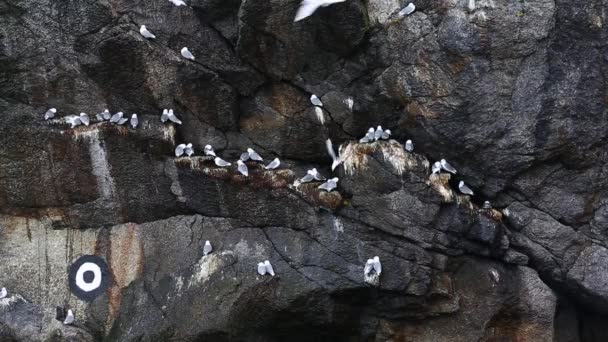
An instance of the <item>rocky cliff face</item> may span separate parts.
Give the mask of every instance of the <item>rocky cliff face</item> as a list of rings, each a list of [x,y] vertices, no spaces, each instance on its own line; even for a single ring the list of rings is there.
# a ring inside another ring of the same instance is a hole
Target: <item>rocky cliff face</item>
[[[0,0],[0,261],[0,284],[10,291],[0,302],[0,341],[606,341],[608,312],[607,80],[607,1],[521,0],[419,0],[414,14],[400,19],[394,14],[407,3],[402,0],[350,0],[321,9],[306,21],[292,22],[300,0],[189,0],[187,7],[175,7],[167,0]],[[280,170],[267,171],[250,162],[250,177],[244,178],[233,167],[221,170],[205,157],[173,158],[174,145],[191,141],[198,154],[209,143],[226,160],[235,160],[246,147],[253,147],[268,160],[278,156],[284,162]],[[97,255],[108,264],[109,287],[93,300],[81,300],[69,287],[70,268],[81,255]],[[139,114],[141,126],[136,130],[98,122],[75,128],[41,118],[49,107],[57,107],[60,116],[85,112],[93,115],[104,109]],[[313,166],[329,177],[331,164],[323,143],[328,137],[343,147],[344,164],[334,173],[340,177],[338,192],[322,193],[312,184],[293,185]],[[394,140],[362,145],[354,142],[375,124],[392,130]],[[377,287],[364,282],[363,265],[371,257],[379,255],[383,269]],[[445,157],[458,169],[458,175],[430,175],[430,163]],[[174,108],[185,124],[181,126],[164,125],[158,119],[163,108]],[[56,305],[74,310],[75,324],[67,327],[56,320]],[[325,103],[322,124],[308,99],[313,92]],[[477,192],[471,199],[452,189],[462,179]],[[277,275],[259,276],[257,262],[269,259]],[[148,41],[137,32],[143,24],[158,37]],[[187,61],[178,52],[187,45],[197,60]],[[414,154],[402,150],[406,138],[417,144]],[[203,243],[210,239],[215,251],[203,256]],[[495,209],[479,209],[484,200],[491,201]]]

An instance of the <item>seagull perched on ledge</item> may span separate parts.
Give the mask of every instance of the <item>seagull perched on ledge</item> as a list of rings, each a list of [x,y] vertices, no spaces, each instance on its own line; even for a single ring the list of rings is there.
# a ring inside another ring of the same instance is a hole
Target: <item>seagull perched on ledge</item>
[[[145,25],[141,25],[140,29],[139,31],[141,35],[145,38],[151,39],[155,39],[156,38],[154,34],[153,34],[148,30],[147,29]]]
[[[219,157],[215,157],[214,162],[216,165],[220,167],[224,167],[231,166],[231,163],[226,161]]]
[[[68,311],[65,319],[63,323],[65,325],[69,325],[73,323],[75,319],[74,315],[71,309],[68,309]]]
[[[405,147],[406,151],[411,152],[413,152],[414,148],[414,146],[412,140],[407,140],[405,144]]]
[[[299,8],[294,19],[294,23],[295,22],[299,21],[307,17],[312,15],[319,7],[326,7],[332,4],[343,2],[346,0],[303,0],[301,3]]]
[[[195,58],[192,53],[191,53],[187,47],[183,47],[181,50],[181,54],[184,58],[189,59],[193,61],[195,60]]]
[[[279,158],[275,158],[271,163],[266,166],[265,165],[265,169],[270,170],[278,168],[280,166],[280,162]]]
[[[302,183],[305,183],[313,181],[313,180],[322,181],[326,180],[326,178],[321,175],[315,168],[312,169],[307,171],[307,175],[300,179],[301,184]]]
[[[274,277],[275,274],[273,268],[268,259],[266,261],[258,263],[257,271],[260,275],[264,275],[267,273]]]
[[[441,159],[440,163],[442,168],[446,171],[452,173],[452,174],[456,174],[457,172],[457,170],[450,164],[444,159]]]
[[[54,118],[57,112],[56,108],[51,108],[46,111],[44,116],[44,120],[48,120]]]
[[[378,256],[376,256],[372,259],[368,259],[364,267],[364,282],[374,285],[378,285],[379,281],[380,273],[381,275],[382,269],[381,264]]]
[[[208,255],[212,250],[212,248],[211,244],[209,240],[206,240],[206,241],[203,248],[203,252],[204,256]]]
[[[359,140],[360,143],[367,143],[372,141],[373,139],[374,141],[375,131],[373,127],[370,127],[368,131],[364,137]]]
[[[206,145],[204,148],[204,154],[207,156],[216,156],[216,155],[212,146],[210,145]]]
[[[474,192],[462,181],[460,181],[458,187],[461,192],[462,193],[464,194],[473,196],[474,194]]]
[[[336,188],[337,188],[337,184],[339,180],[339,178],[337,177],[333,177],[335,178],[330,179],[326,182],[320,185],[318,188],[322,190],[327,190],[325,191],[330,192]]]
[[[238,170],[241,174],[247,177],[248,175],[248,168],[246,164],[241,160],[239,160],[241,159],[237,160]]]
[[[317,95],[313,94],[312,94],[310,98],[311,103],[315,106],[323,107],[323,104],[320,99],[319,99]]]

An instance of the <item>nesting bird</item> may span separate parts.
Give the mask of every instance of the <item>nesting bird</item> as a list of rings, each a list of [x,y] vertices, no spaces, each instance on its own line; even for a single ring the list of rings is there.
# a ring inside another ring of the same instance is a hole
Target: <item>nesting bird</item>
[[[204,148],[204,154],[207,156],[213,156],[215,157],[216,155],[212,146],[210,145],[206,145]]]
[[[272,266],[269,261],[270,260],[266,260],[266,261],[258,263],[257,270],[257,272],[261,275],[269,274],[272,276],[276,275],[275,274]]]
[[[307,17],[312,15],[319,7],[326,7],[330,5],[337,3],[346,1],[344,0],[303,0],[301,3],[299,8],[294,19],[294,23],[295,22],[299,21]]]
[[[192,145],[192,143],[188,143],[185,147],[184,149],[184,153],[190,157],[194,152]]]
[[[270,170],[278,168],[280,166],[280,162],[279,158],[275,158],[272,162],[265,166],[265,167],[266,170]]]
[[[335,178],[330,179],[326,182],[320,185],[318,188],[325,191],[330,192],[337,188],[337,184],[339,180],[339,178],[337,177],[333,177]]]
[[[71,124],[71,128],[74,128],[82,124],[82,122],[79,116],[78,116],[73,115],[66,118],[67,123]]]
[[[379,278],[382,271],[381,263],[378,256],[376,256],[372,259],[368,259],[364,267],[364,280],[365,282],[375,286],[379,284]]]
[[[407,140],[405,144],[405,150],[409,152],[413,152],[414,148],[414,146],[412,140]]]
[[[195,59],[195,58],[192,53],[191,53],[187,47],[183,47],[181,50],[181,55],[185,58],[194,61]]]
[[[48,120],[54,118],[57,112],[56,108],[51,108],[47,110],[44,115],[44,120]]]
[[[441,168],[441,163],[438,161],[432,165],[432,174],[436,174],[440,173],[442,166]]]
[[[461,193],[472,196],[474,195],[474,192],[462,181],[460,181],[458,185],[458,187]]]
[[[64,321],[63,322],[64,325],[69,325],[73,323],[75,319],[75,317],[71,309],[68,309],[66,317]]]
[[[106,121],[111,119],[111,114],[108,109],[104,109],[104,110],[101,114],[100,112],[101,119]]]
[[[391,133],[390,129],[387,129],[383,131],[381,137],[382,140],[388,140],[391,134]]]
[[[226,161],[219,157],[215,157],[214,160],[215,165],[221,167],[226,167],[231,166],[231,163]]]
[[[381,139],[384,132],[381,126],[377,126],[377,127],[374,133],[374,140],[377,141]]]
[[[374,128],[372,127],[371,126],[368,130],[368,131],[364,137],[359,140],[360,143],[366,143],[370,142],[374,140],[375,132]]]
[[[209,240],[206,240],[203,249],[203,255],[205,256],[209,254],[212,250],[212,246]]]
[[[457,172],[457,170],[444,159],[441,159],[440,164],[442,168],[443,169],[448,172],[453,173],[451,174],[456,174]]]
[[[133,129],[137,128],[137,127],[139,123],[138,117],[136,113],[133,113],[130,120],[130,125],[131,125]]]
[[[321,175],[317,170],[318,169],[314,168],[312,169],[307,171],[307,174],[303,177],[300,180],[301,183],[305,183],[310,182],[314,180],[319,181],[323,181],[327,179]]]
[[[237,168],[239,172],[243,175],[247,177],[248,175],[248,168],[246,164],[241,160],[237,160],[237,162],[238,167]]]
[[[319,99],[317,95],[313,94],[312,94],[310,98],[311,103],[315,106],[323,107],[323,104],[320,99]]]
[[[111,116],[110,121],[112,123],[119,123],[123,118],[123,112],[118,112]]]
[[[80,113],[79,118],[82,124],[86,125],[84,126],[89,126],[90,122],[90,120],[88,114],[84,113]]]
[[[255,151],[251,148],[248,148],[247,151],[248,159],[250,159],[256,161],[263,161],[263,158]]]
[[[147,29],[145,25],[141,25],[140,29],[139,31],[141,35],[145,38],[150,39],[154,39],[156,38],[154,34],[153,34]]]
[[[167,116],[168,120],[177,124],[181,125],[182,123],[182,121],[174,114],[173,109],[169,109]],[[162,115],[161,117],[161,122],[162,120]]]
[[[175,152],[176,157],[181,157],[184,153],[187,145],[185,144],[180,144],[176,147]]]

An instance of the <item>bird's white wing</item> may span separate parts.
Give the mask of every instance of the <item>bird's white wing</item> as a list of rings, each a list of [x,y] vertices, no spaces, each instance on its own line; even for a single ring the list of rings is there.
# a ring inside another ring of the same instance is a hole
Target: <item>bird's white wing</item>
[[[263,262],[259,262],[257,268],[257,272],[261,275],[265,275],[267,271],[264,263]]]
[[[276,275],[275,274],[272,266],[268,260],[266,260],[264,264],[265,264],[265,268],[268,273],[272,276]]]
[[[295,22],[299,21],[311,15],[323,4],[323,0],[303,0],[298,10],[294,19],[294,23]]]
[[[251,159],[257,161],[262,161],[263,159],[258,153],[253,150],[252,149],[249,153],[250,160]]]

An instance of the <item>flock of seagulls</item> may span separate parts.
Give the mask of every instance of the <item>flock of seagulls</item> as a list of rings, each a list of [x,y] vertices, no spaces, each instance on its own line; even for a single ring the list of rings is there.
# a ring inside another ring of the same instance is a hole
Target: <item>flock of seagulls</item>
[[[328,179],[314,168],[307,171],[306,175],[299,179],[299,183],[324,182],[317,188],[329,192],[336,190],[339,180],[338,176]],[[303,0],[296,14],[294,21],[296,22],[310,16],[319,8],[342,2],[346,0]],[[130,120],[121,111],[112,115],[107,108],[104,111],[96,115],[96,119],[100,122],[108,121],[118,125],[123,125],[128,121],[134,130],[140,123],[136,113],[132,114]],[[381,261],[377,255],[367,260],[364,266],[364,281],[370,284],[377,285],[382,271]],[[250,147],[238,157],[240,158],[236,161],[238,172],[246,177],[250,176],[246,161],[259,162],[264,162],[262,156]],[[389,139],[392,133],[390,129],[377,128],[370,127],[364,137],[360,138],[359,143],[370,143]],[[85,112],[78,115],[70,115],[65,117],[65,122],[70,124],[72,128],[82,125],[89,126],[90,118]],[[458,171],[443,158],[433,164],[431,170],[433,174],[438,174],[443,170],[455,175]],[[214,157],[214,163],[219,167],[230,167],[232,163],[218,157],[211,145],[206,145],[203,150],[204,155]],[[327,151],[332,160],[331,168],[332,172],[343,162],[341,156],[336,155],[331,140],[327,138],[326,145]],[[195,153],[192,143],[183,143],[176,146],[175,151],[175,157],[191,156]],[[175,115],[173,109],[164,109],[160,117],[162,123],[168,122],[182,125],[182,121]],[[275,276],[274,270],[269,260],[266,260],[257,264],[257,274]],[[315,108],[316,116],[323,120],[323,103],[317,95],[311,94],[310,101]],[[414,3],[410,3],[398,12],[398,16],[401,17],[412,14],[416,9]],[[145,25],[141,25],[139,32],[145,39],[155,39],[156,37]],[[458,186],[461,193],[473,196],[474,192],[461,180]],[[277,169],[281,165],[280,158],[276,158],[263,168],[269,170]],[[195,57],[187,47],[183,47],[180,52],[185,59],[194,61]],[[53,119],[57,114],[57,108],[49,108],[44,115],[44,120]],[[203,246],[203,255],[207,256],[214,250],[208,239]],[[72,310],[68,310],[63,324],[72,324],[75,319]],[[403,147],[410,153],[414,151],[414,145],[411,140],[407,140]],[[354,103],[353,98],[349,97],[343,101],[352,112]],[[168,0],[176,6],[188,6],[183,0]],[[0,300],[8,295],[6,288],[1,288],[0,293]],[[487,200],[484,204],[484,208],[492,208]]]

